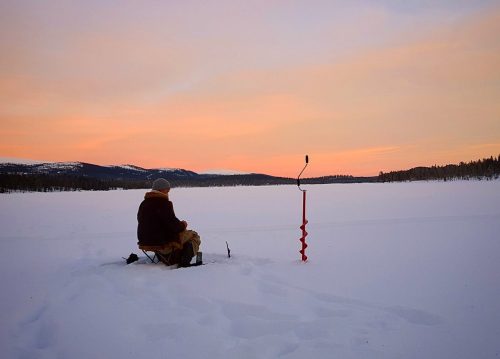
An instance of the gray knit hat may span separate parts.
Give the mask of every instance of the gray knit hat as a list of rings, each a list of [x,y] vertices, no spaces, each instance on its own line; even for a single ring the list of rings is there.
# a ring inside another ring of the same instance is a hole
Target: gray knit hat
[[[162,178],[158,178],[153,182],[152,189],[154,190],[161,191],[159,190],[169,189],[171,188],[170,184],[166,179]]]

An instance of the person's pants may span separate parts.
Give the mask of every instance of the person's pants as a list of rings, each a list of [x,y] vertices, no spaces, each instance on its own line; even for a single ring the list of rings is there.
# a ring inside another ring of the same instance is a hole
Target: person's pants
[[[200,237],[196,231],[190,230],[185,230],[179,234],[179,239],[175,242],[171,242],[168,247],[158,252],[161,254],[160,258],[165,264],[170,265],[177,264],[184,265],[188,265],[194,255],[198,253],[201,242]]]
[[[193,247],[193,252],[195,256],[198,253],[201,242],[200,237],[196,231],[190,230],[185,230],[179,234],[179,241],[181,244],[183,248],[185,244],[190,243]]]

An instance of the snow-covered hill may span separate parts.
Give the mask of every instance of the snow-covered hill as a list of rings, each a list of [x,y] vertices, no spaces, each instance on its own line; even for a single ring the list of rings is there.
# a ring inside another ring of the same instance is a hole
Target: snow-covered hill
[[[0,192],[19,191],[51,191],[55,188],[59,190],[68,190],[91,189],[98,190],[113,188],[145,188],[150,186],[152,180],[161,177],[168,179],[174,187],[207,187],[230,186],[284,185],[297,183],[295,179],[256,173],[244,173],[227,170],[215,170],[198,173],[188,170],[177,168],[167,168],[147,169],[128,164],[103,166],[80,162],[38,163],[12,163],[8,161],[0,163]],[[310,184],[331,183],[357,183],[376,182],[378,177],[329,176],[314,178],[304,178],[301,182]]]
[[[8,157],[0,157],[0,164],[24,164],[26,165],[46,163],[47,162],[27,159],[14,158]]]
[[[196,172],[180,169],[167,168],[153,169],[146,169],[132,165],[117,165],[103,166],[81,162],[53,162],[46,163],[40,162],[28,163],[30,162],[12,163],[7,160],[0,164],[0,173],[23,174],[38,174],[61,175],[67,175],[87,177],[102,179],[139,180],[150,180],[162,176],[171,179],[195,178],[199,176]]]
[[[295,186],[174,189],[171,193],[177,215],[200,233],[206,266],[173,270],[162,265],[148,264],[136,246],[136,212],[144,191],[0,194],[0,251],[0,304],[0,344],[3,358],[139,358],[146,357],[199,358],[421,358],[488,359],[500,354],[500,260],[500,181],[447,182],[308,186],[308,263],[299,262],[301,208],[301,194]],[[141,254],[141,261],[127,266],[121,258],[133,252]],[[232,258],[226,256],[226,240],[231,248]]]

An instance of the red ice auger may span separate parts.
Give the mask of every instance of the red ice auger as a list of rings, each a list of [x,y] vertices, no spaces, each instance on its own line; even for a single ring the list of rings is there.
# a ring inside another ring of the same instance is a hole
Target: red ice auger
[[[300,191],[302,191],[303,195],[303,205],[302,226],[301,224],[300,228],[302,231],[302,236],[300,239],[301,244],[302,242],[302,247],[300,251],[301,255],[302,255],[301,259],[305,262],[308,258],[305,254],[305,249],[306,249],[308,245],[306,244],[305,240],[308,234],[306,230],[306,225],[308,222],[306,218],[306,190],[301,189],[300,177],[306,168],[308,164],[308,155],[305,156],[305,161],[306,163],[304,167],[298,176],[297,180],[297,184]]]

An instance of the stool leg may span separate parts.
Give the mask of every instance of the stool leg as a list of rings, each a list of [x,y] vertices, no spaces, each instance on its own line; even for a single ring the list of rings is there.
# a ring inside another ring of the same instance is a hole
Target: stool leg
[[[142,250],[143,252],[149,259],[152,263],[157,263],[155,262],[156,252],[155,254],[152,259],[145,250]]]

